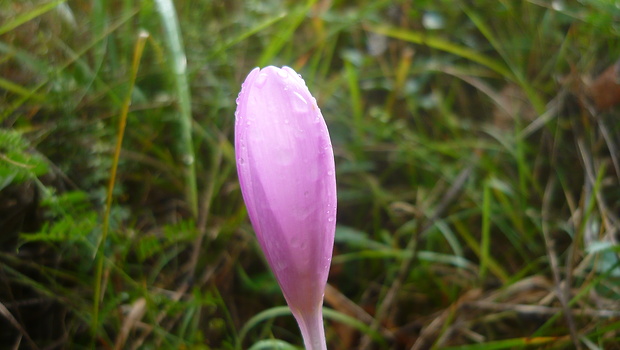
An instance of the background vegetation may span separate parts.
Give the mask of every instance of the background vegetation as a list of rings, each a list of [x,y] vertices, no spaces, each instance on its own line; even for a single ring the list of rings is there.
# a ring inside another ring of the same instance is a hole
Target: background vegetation
[[[1,0],[0,11],[0,349],[235,349],[300,348],[301,336],[264,261],[248,221],[237,182],[232,141],[235,98],[247,73],[255,66],[288,65],[300,72],[316,97],[329,126],[335,148],[339,194],[337,241],[326,299],[326,326],[329,349],[502,349],[528,347],[554,349],[620,349],[620,160],[619,92],[620,9],[615,0],[528,0],[305,1],[69,0]]]

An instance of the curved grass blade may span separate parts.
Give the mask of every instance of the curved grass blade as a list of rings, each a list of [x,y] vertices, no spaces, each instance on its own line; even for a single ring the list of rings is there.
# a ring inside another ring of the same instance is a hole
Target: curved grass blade
[[[262,349],[271,350],[298,350],[301,349],[288,343],[284,341],[275,339],[271,339],[269,340],[263,340],[259,341],[250,347],[249,350],[264,350]]]
[[[263,321],[282,316],[288,316],[292,314],[288,306],[279,306],[260,312],[249,320],[247,322],[240,331],[237,340],[236,349],[241,349],[242,344],[245,337],[249,331]],[[362,332],[368,335],[377,342],[383,342],[382,336],[376,331],[372,330],[369,326],[354,318],[339,312],[323,307],[323,313],[325,318],[345,324]]]
[[[264,311],[257,314],[249,320],[246,323],[242,328],[239,333],[237,339],[236,349],[242,349],[243,340],[249,331],[257,325],[262,322],[273,318],[282,316],[293,315],[288,307],[289,306],[278,306]]]
[[[454,54],[485,66],[490,69],[512,81],[517,81],[517,79],[511,71],[503,64],[491,58],[481,54],[473,50],[433,36],[423,34],[423,33],[385,26],[369,26],[367,29],[375,33],[398,39],[417,44],[426,45],[433,48]]]

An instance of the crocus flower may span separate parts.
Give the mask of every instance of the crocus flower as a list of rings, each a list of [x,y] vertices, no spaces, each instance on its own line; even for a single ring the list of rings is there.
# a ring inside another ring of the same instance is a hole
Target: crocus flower
[[[279,68],[270,66],[262,69],[255,68],[248,76],[242,86],[237,102],[235,129],[235,145],[237,169],[242,193],[257,239],[276,278],[291,310],[298,323],[307,349],[326,349],[322,313],[323,296],[331,261],[334,240],[336,209],[336,186],[334,157],[328,130],[319,108],[300,75],[288,67]]]

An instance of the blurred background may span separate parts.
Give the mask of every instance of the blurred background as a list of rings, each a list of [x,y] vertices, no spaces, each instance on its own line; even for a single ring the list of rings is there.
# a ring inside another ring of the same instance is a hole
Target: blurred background
[[[329,349],[620,349],[620,112],[620,5],[614,0],[450,0],[380,1],[313,0],[309,1],[69,0],[0,0],[0,349],[300,349],[303,345],[299,330],[264,259],[247,218],[236,175],[233,142],[235,100],[245,76],[255,66],[291,66],[303,76],[321,108],[331,133],[336,159],[338,187],[338,221],[335,250],[325,302],[326,332]]]

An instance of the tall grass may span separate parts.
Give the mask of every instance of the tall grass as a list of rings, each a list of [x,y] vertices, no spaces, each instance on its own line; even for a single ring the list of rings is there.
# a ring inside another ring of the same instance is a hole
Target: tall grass
[[[300,348],[302,339],[259,249],[245,212],[236,177],[233,138],[235,98],[246,74],[255,66],[290,65],[302,74],[318,101],[330,129],[336,154],[339,206],[335,253],[325,299],[326,333],[330,349],[617,349],[620,336],[620,267],[618,239],[620,196],[618,107],[597,106],[599,75],[617,61],[620,10],[612,2],[524,1],[236,1],[220,2],[100,0],[90,3],[32,0],[0,2],[0,287],[0,342],[13,348],[216,349]],[[605,91],[617,95],[618,85],[610,84]]]

